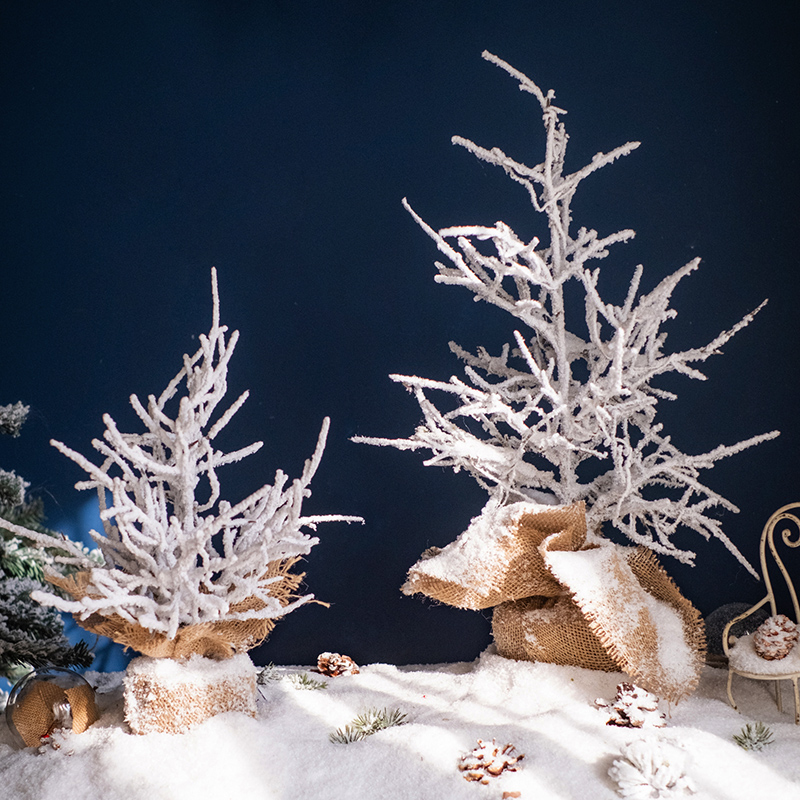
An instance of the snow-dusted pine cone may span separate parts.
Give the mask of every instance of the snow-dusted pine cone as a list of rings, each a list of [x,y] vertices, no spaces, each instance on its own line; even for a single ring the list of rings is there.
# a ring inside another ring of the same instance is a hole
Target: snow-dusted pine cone
[[[617,686],[615,699],[609,704],[602,699],[598,699],[594,702],[598,707],[609,712],[610,716],[606,724],[622,727],[640,728],[649,727],[665,727],[665,714],[659,711],[658,698],[653,694],[631,683],[623,682]]]
[[[342,655],[338,653],[324,652],[318,656],[317,668],[319,672],[325,675],[333,677],[343,675],[352,675],[359,674],[359,669],[355,662],[347,655]]]
[[[654,740],[643,739],[625,745],[621,751],[621,758],[615,760],[607,773],[618,785],[618,793],[623,797],[632,800],[642,800],[676,798],[696,792],[693,782],[685,773],[687,758],[685,752],[672,745]]]
[[[491,743],[478,739],[478,747],[462,756],[458,767],[464,774],[464,778],[469,781],[479,781],[484,784],[488,784],[491,777],[496,777],[506,770],[515,772],[517,762],[524,758],[524,754],[517,755],[514,746],[510,744],[500,747],[493,738]]]
[[[798,626],[785,615],[779,614],[768,618],[765,622],[761,624],[754,634],[753,643],[756,653],[765,660],[778,660],[788,656],[798,638]]]

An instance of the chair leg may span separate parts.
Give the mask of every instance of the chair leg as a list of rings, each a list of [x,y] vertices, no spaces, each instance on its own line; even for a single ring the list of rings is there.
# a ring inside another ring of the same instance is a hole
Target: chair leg
[[[780,681],[776,680],[775,682],[775,686],[776,700],[778,711],[782,713],[783,709],[782,708],[782,698]]]
[[[800,695],[798,691],[798,681],[797,677],[793,678],[792,679],[794,691],[795,709],[795,724],[800,726]]]
[[[727,693],[730,704],[733,708],[733,709],[738,711],[738,708],[733,698],[732,691],[732,683],[733,671],[729,670],[728,674],[727,687]]]

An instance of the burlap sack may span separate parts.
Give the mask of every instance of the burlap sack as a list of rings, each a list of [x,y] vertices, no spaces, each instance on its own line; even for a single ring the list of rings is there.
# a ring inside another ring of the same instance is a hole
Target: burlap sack
[[[402,591],[406,594],[420,593],[446,604],[460,608],[476,610],[496,606],[502,603],[532,596],[558,596],[564,591],[546,568],[539,547],[547,537],[561,531],[564,548],[577,549],[584,544],[586,533],[584,502],[568,506],[547,506],[530,502],[521,502],[498,508],[487,507],[453,543],[417,562],[410,570]]]
[[[680,593],[648,549],[588,544],[583,502],[560,508],[529,503],[518,503],[498,508],[488,506],[452,544],[421,559],[410,569],[403,593],[420,593],[449,605],[476,610],[494,606],[493,633],[501,656],[627,673],[647,689],[673,701],[690,693],[698,681],[706,642],[700,614]]]
[[[107,637],[127,648],[155,658],[184,658],[195,654],[214,659],[229,658],[259,645],[264,641],[275,626],[276,619],[258,619],[212,622],[181,626],[172,640],[162,633],[150,631],[115,614],[104,615],[93,614],[85,619],[76,618],[77,623],[90,632]],[[300,558],[294,558],[270,563],[264,577],[281,577],[270,588],[270,594],[285,606],[291,601],[304,576],[289,571]],[[82,572],[66,578],[48,577],[49,581],[77,599],[86,596],[91,576],[89,572]],[[260,599],[252,597],[230,607],[232,612],[257,611],[265,607]]]
[[[80,685],[64,689],[53,682],[44,679],[35,682],[31,688],[12,710],[11,717],[13,724],[27,747],[39,747],[42,738],[52,732],[56,718],[53,706],[65,700],[69,702],[72,715],[72,732],[82,733],[99,718],[93,691],[89,685]]]
[[[569,595],[553,603],[539,597],[495,609],[493,631],[500,654],[514,658],[625,672],[644,688],[666,699],[676,701],[691,693],[698,681],[704,658],[705,639],[701,615],[682,595],[658,563],[653,553],[645,548],[625,548],[610,544],[573,551],[563,549],[566,540],[557,533],[543,543],[541,549],[544,561],[553,576]]]

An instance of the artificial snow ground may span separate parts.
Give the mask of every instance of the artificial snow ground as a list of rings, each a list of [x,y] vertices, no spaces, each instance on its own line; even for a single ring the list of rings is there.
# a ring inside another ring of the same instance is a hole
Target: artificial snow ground
[[[607,714],[594,707],[595,698],[612,699],[623,675],[503,659],[489,650],[473,663],[399,667],[383,664],[365,665],[359,675],[330,678],[308,674],[329,684],[327,690],[303,690],[287,679],[269,681],[261,690],[256,720],[239,713],[220,714],[183,735],[131,735],[123,719],[121,673],[86,675],[98,691],[101,719],[85,733],[64,735],[60,749],[14,750],[4,722],[0,726],[0,798],[11,800],[308,800],[499,800],[505,792],[519,792],[520,800],[610,800],[618,796],[607,772],[622,745],[642,735],[642,731],[606,726]],[[649,730],[646,734],[680,744],[691,756],[687,771],[699,790],[692,798],[722,800],[800,799],[800,726],[794,726],[790,684],[784,683],[784,713],[779,713],[770,693],[772,684],[734,678],[734,692],[742,714],[729,707],[725,693],[726,671],[706,667],[698,691],[673,709],[666,728]],[[475,747],[477,738],[512,744],[525,756],[517,773],[506,773],[488,786],[466,782],[456,767],[460,756]],[[402,709],[409,722],[347,745],[330,743],[328,735],[370,707]],[[732,739],[746,722],[764,721],[774,732],[774,743],[759,752],[744,751]],[[305,668],[282,667],[281,674],[308,672]]]

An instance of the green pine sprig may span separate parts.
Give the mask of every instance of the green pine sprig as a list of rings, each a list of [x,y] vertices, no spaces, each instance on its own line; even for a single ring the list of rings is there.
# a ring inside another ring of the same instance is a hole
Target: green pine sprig
[[[296,689],[303,690],[312,690],[327,689],[329,685],[325,682],[316,680],[312,678],[306,673],[296,673],[285,675],[280,673],[277,667],[271,662],[260,671],[257,677],[257,683],[264,686],[270,682],[286,680]]]
[[[326,682],[313,679],[306,673],[296,673],[287,676],[288,681],[292,684],[295,689],[306,690],[312,690],[327,689],[328,685]]]
[[[330,734],[329,738],[332,743],[347,744],[361,740],[381,730],[407,723],[407,716],[398,709],[383,709],[371,708],[361,714],[343,728],[338,729]]]
[[[773,734],[769,727],[760,722],[753,724],[747,723],[742,729],[740,734],[733,736],[734,741],[741,747],[746,750],[760,751],[767,745],[773,743]]]
[[[280,681],[283,677],[278,670],[274,662],[271,662],[264,666],[259,672],[257,676],[257,684],[261,685],[265,685],[273,681]]]

